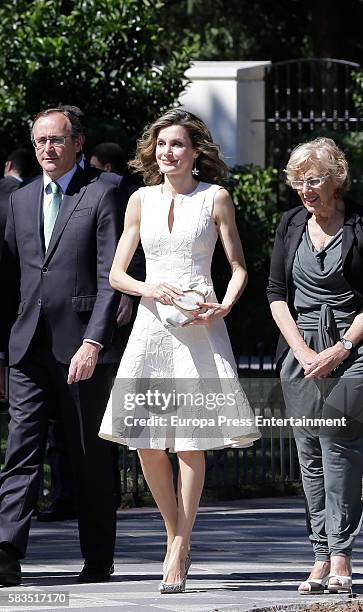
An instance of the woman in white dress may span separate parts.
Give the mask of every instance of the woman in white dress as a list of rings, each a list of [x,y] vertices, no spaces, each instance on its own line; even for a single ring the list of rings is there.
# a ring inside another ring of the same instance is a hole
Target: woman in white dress
[[[228,192],[217,184],[228,172],[206,126],[197,116],[180,109],[172,109],[153,123],[138,143],[136,158],[129,165],[142,173],[146,185],[131,196],[126,213],[124,230],[117,249],[110,274],[110,284],[117,290],[142,297],[133,329],[121,362],[113,392],[100,429],[100,437],[137,448],[145,478],[164,520],[167,534],[167,548],[159,590],[163,593],[183,592],[190,563],[190,538],[203,487],[205,471],[204,449],[248,446],[260,437],[247,399],[238,381],[233,354],[223,318],[227,315],[244,290],[247,280],[245,261],[235,221],[234,207]],[[211,261],[218,234],[231,267],[231,277],[222,303],[217,302],[211,278]],[[146,282],[136,281],[126,271],[141,236],[146,259]],[[178,491],[175,495],[172,466],[165,449],[177,453],[179,466]],[[195,305],[184,302],[194,295],[198,296]],[[162,407],[156,400],[156,390],[163,399]],[[176,390],[185,392],[176,396]]]

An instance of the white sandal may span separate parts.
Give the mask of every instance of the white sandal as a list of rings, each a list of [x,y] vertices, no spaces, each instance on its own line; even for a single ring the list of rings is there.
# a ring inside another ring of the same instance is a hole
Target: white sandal
[[[329,576],[328,589],[329,593],[351,593],[352,589],[352,576],[340,575],[332,574]],[[332,583],[333,580],[337,581],[337,583]]]
[[[319,579],[320,578],[309,579],[303,582],[299,585],[298,590],[299,594],[304,595],[315,595],[324,593],[325,586],[329,578],[329,574],[323,578]],[[308,588],[301,588],[305,586]]]

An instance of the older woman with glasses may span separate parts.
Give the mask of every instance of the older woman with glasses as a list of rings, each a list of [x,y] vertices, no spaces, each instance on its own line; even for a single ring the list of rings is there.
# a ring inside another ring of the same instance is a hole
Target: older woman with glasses
[[[351,556],[354,539],[361,527],[362,513],[361,491],[363,452],[363,208],[345,199],[342,195],[349,185],[348,164],[342,152],[330,138],[318,138],[298,146],[292,151],[286,170],[288,184],[299,193],[302,204],[284,214],[277,231],[271,262],[268,295],[273,317],[281,332],[277,353],[277,363],[280,373],[286,409],[294,430],[308,512],[309,537],[313,546],[315,562],[308,578],[298,587],[301,594],[323,594],[326,582],[329,592],[351,592]]]

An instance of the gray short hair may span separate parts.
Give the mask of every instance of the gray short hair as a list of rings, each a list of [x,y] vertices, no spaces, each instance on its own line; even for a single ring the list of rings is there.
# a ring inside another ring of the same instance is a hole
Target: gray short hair
[[[64,115],[70,121],[71,127],[71,137],[74,139],[79,137],[84,134],[84,129],[82,124],[79,118],[76,113],[63,106],[45,109],[37,113],[33,119],[31,125],[30,130],[30,134],[32,142],[34,143],[33,132],[34,125],[38,119],[48,116],[55,113],[59,113]]]
[[[347,160],[343,152],[331,138],[319,137],[311,141],[297,145],[293,150],[291,154],[285,170],[287,182],[290,185],[292,180],[296,180],[312,166],[317,167],[318,171],[325,175],[329,174],[341,192],[348,189],[350,185],[349,169]]]

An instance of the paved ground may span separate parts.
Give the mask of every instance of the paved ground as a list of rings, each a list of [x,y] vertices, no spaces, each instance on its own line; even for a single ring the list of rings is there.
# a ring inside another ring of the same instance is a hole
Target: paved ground
[[[31,605],[31,598],[39,600],[44,591],[49,598],[55,592],[66,592],[70,594],[69,609],[77,608],[83,611],[117,609],[121,612],[167,611],[176,612],[249,611],[267,609],[277,611],[285,603],[292,611],[317,601],[344,601],[347,597],[327,595],[304,598],[296,593],[297,586],[306,576],[311,560],[311,549],[305,535],[304,511],[302,498],[246,500],[203,507],[198,516],[192,543],[192,564],[185,594],[171,596],[158,594],[157,588],[161,575],[164,539],[162,524],[155,509],[133,509],[119,513],[116,561],[116,571],[110,583],[93,585],[80,585],[76,583],[76,576],[82,565],[77,542],[76,522],[72,521],[48,524],[33,522],[27,558],[23,565],[23,586],[10,589],[0,589],[0,611],[11,610],[60,610],[68,607],[50,603]],[[361,535],[355,548],[355,590],[359,598],[363,598],[363,539]]]

